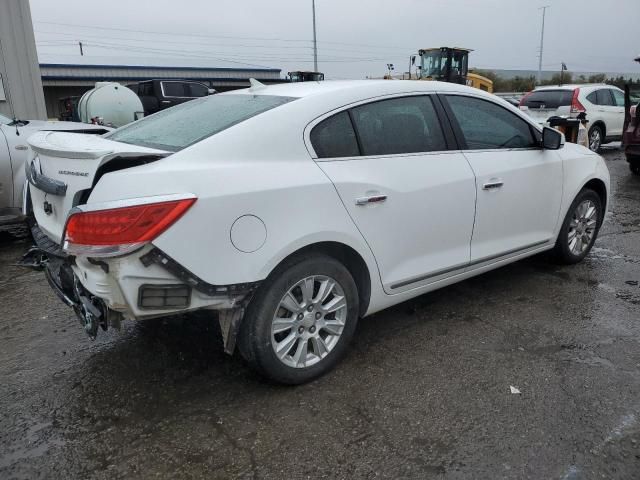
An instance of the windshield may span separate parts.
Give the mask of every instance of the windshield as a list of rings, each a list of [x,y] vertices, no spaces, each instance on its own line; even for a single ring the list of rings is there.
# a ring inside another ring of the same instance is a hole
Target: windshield
[[[235,95],[216,95],[193,100],[159,112],[143,119],[120,128],[104,136],[112,140],[130,144],[176,152],[259,114],[287,103],[296,99],[291,97],[260,95],[237,94]]]
[[[435,50],[437,51],[425,52],[422,56],[422,77],[439,77],[444,74],[444,72],[446,65],[446,56],[443,56],[439,50]]]
[[[13,121],[9,118],[2,115],[0,115],[0,124],[8,124],[12,122]]]

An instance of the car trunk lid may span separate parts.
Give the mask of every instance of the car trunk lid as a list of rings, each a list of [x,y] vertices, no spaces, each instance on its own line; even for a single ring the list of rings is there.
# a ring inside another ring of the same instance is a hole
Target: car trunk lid
[[[56,132],[38,132],[29,138],[28,142],[34,153],[31,159],[26,165],[27,175],[30,185],[29,189],[35,218],[42,231],[55,242],[61,244],[65,225],[69,212],[83,200],[93,187],[100,167],[116,158],[162,157],[170,154],[169,152],[117,142],[93,135]],[[136,166],[141,163],[132,162],[130,166]]]

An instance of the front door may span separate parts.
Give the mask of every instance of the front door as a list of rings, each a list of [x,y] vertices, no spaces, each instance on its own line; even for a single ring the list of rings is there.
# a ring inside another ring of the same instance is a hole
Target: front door
[[[478,264],[539,247],[554,241],[553,237],[559,217],[563,183],[562,159],[557,152],[540,148],[537,137],[538,133],[523,118],[504,107],[486,99],[461,95],[447,95],[445,99],[464,148],[464,153],[476,176],[477,201],[475,221],[471,246],[471,264]]]
[[[611,116],[611,136],[621,136],[623,133],[624,121],[625,113],[624,109],[625,105],[624,94],[622,91],[614,89],[609,89],[613,97],[613,102],[614,104],[611,108],[612,115]]]
[[[385,291],[394,294],[433,282],[466,267],[469,261],[471,236],[475,207],[475,178],[462,152],[449,150],[433,101],[429,96],[408,96],[367,103],[335,115],[317,125],[311,133],[311,142],[318,157],[318,164],[334,183],[346,208],[372,250],[377,262]]]

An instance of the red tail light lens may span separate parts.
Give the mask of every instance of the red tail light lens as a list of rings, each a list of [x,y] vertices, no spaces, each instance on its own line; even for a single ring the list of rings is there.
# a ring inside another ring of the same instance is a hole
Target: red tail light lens
[[[519,103],[519,106],[521,110],[524,105],[525,107],[525,102],[527,98],[533,94],[533,91],[530,91],[522,97]]]
[[[100,210],[80,212],[71,215],[67,223],[65,235],[65,248],[69,253],[103,254],[116,255],[153,240],[181,217],[195,202],[195,197],[177,200],[167,201]],[[100,247],[115,247],[113,248],[98,248]]]
[[[586,112],[586,109],[581,103],[578,99],[578,97],[580,90],[581,89],[577,88],[575,90],[574,88],[572,99],[570,112],[573,113],[579,113]]]

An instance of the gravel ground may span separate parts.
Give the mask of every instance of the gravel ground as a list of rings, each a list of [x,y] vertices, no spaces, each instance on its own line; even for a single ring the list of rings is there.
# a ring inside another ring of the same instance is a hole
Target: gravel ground
[[[605,154],[612,176],[614,196],[607,222],[590,256],[577,266],[556,266],[543,256],[532,258],[407,302],[361,321],[350,353],[334,372],[308,385],[292,388],[269,385],[248,370],[239,359],[224,356],[217,324],[203,315],[125,324],[121,332],[101,332],[94,343],[86,338],[73,314],[51,292],[43,276],[12,266],[28,246],[18,231],[0,232],[0,479],[237,478],[348,478],[545,479],[640,478],[640,178],[631,176],[620,152],[614,149]]]

